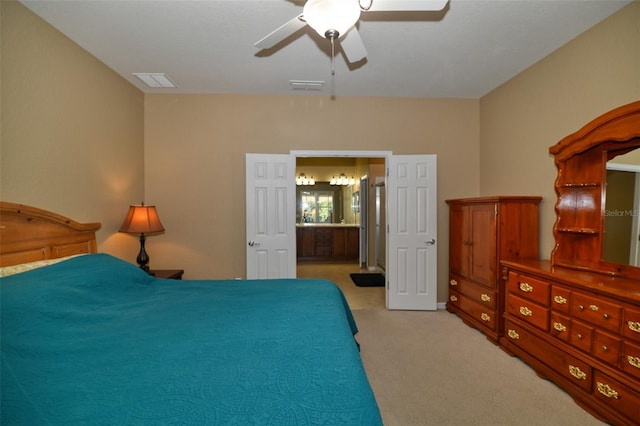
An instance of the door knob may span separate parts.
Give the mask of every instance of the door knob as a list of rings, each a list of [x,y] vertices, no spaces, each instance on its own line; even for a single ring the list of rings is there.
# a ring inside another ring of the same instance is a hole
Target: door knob
[[[252,240],[248,242],[248,245],[251,247],[255,246],[259,246],[261,244],[256,242]]]
[[[430,241],[426,241],[426,244],[429,244],[434,245],[436,241],[436,240],[432,238]]]

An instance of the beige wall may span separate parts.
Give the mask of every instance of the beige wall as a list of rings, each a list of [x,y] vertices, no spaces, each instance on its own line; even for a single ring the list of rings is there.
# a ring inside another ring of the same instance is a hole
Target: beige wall
[[[541,257],[549,259],[554,243],[552,229],[555,218],[554,206],[556,197],[553,187],[557,169],[547,149],[564,137],[574,132],[594,118],[614,108],[640,99],[640,2],[634,2],[578,37],[481,99],[481,147],[481,194],[507,194],[540,195],[544,197],[541,207]]]
[[[102,222],[102,229],[98,232],[99,249],[124,257],[135,256],[139,246],[131,236],[116,233],[124,218],[129,204],[139,202],[144,192],[143,148],[143,116],[144,98],[143,93],[20,4],[13,1],[1,1],[1,80],[0,187],[2,200],[37,206],[65,215],[82,222]]]
[[[153,265],[185,268],[186,278],[232,278],[245,276],[245,153],[287,153],[291,150],[335,150],[392,151],[396,154],[438,154],[438,188],[439,292],[445,295],[448,255],[448,211],[444,202],[446,198],[478,195],[479,174],[478,153],[478,100],[365,98],[337,98],[289,96],[177,95],[146,95],[145,115],[146,201],[156,204],[167,233],[147,240]]]
[[[144,95],[115,73],[16,2],[1,2],[2,24],[2,125],[0,145],[0,198],[47,208],[82,221],[100,221],[104,225],[98,236],[100,249],[134,261],[138,246],[134,238],[116,233],[129,204],[144,200],[157,206],[167,233],[147,239],[152,267],[185,267],[187,278],[224,278],[245,276],[244,157],[245,152],[287,153],[291,150],[390,150],[397,154],[438,154],[438,301],[446,300],[448,253],[448,212],[444,199],[495,194],[536,194],[544,196],[542,256],[549,256],[552,238],[555,169],[547,148],[604,111],[640,98],[639,2],[633,3],[480,100],[306,97],[302,96]]]

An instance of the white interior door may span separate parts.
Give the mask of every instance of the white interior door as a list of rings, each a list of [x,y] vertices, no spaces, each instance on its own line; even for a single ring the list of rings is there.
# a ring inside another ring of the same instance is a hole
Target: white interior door
[[[388,241],[386,277],[387,281],[387,308],[409,310],[437,310],[437,246],[436,242],[437,228],[437,157],[433,155],[391,155],[388,162],[387,197],[387,207]]]
[[[296,278],[295,196],[295,157],[291,155],[265,154],[246,154],[246,245],[247,279]]]

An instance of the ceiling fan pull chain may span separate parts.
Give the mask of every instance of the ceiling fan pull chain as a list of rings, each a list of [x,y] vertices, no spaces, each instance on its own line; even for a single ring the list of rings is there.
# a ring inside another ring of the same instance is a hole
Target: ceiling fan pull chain
[[[335,37],[331,37],[330,42],[331,40],[331,75],[335,75],[335,60],[334,43]]]

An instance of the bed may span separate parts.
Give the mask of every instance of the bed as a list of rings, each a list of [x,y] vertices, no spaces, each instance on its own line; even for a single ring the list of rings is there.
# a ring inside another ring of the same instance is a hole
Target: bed
[[[153,277],[131,264],[96,250],[95,231],[100,224],[82,224],[41,209],[2,202],[0,262],[4,276],[0,280],[2,349],[0,424],[74,424],[331,425],[377,425],[383,423],[354,339],[357,328],[343,294],[333,282],[319,279],[248,280],[167,280]]]

